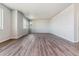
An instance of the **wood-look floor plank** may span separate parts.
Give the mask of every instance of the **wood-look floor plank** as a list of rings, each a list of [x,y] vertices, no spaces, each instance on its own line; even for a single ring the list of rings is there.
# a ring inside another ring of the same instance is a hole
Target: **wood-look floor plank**
[[[54,35],[48,34],[31,34],[29,35],[24,37],[16,40],[11,40],[1,43],[0,44],[0,56],[78,56],[79,54],[79,50],[74,47],[68,43],[64,40],[63,40],[60,38],[55,37]]]

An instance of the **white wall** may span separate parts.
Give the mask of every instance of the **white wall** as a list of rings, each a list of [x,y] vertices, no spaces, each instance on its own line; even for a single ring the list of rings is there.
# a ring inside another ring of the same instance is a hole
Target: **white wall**
[[[50,33],[54,34],[58,36],[68,40],[72,42],[74,42],[74,6],[72,5],[68,7],[60,13],[56,15],[56,16],[51,19],[50,24]]]
[[[78,37],[79,38],[78,34],[79,36],[79,29],[78,31],[79,27],[79,22],[78,24],[79,20],[78,22],[79,16],[79,6],[78,8],[79,5],[75,5],[74,7],[74,4],[70,6],[64,10],[60,13],[56,15],[56,16],[51,19],[47,20],[49,19],[40,19],[42,20],[38,19],[36,21],[36,19],[32,21],[32,29],[31,29],[33,33],[51,33],[66,39],[72,42],[76,42],[79,41]],[[0,42],[2,42],[12,38],[18,38],[22,36],[27,34],[28,32],[28,26],[27,29],[23,29],[23,17],[24,17],[22,13],[18,11],[15,11],[11,12],[11,10],[0,4],[0,8],[3,8],[4,10],[4,23],[3,28],[5,29],[1,30],[0,31]],[[28,24],[28,21],[26,18],[27,22]],[[75,19],[75,24],[74,22]],[[74,38],[75,35],[75,40]]]
[[[4,12],[3,17],[3,30],[0,30],[0,42],[1,42],[11,39],[16,38],[16,39],[21,37],[22,36],[27,34],[28,32],[28,30],[29,26],[27,25],[27,28],[25,29],[23,29],[23,17],[26,17],[20,12],[15,10],[15,11],[10,10],[10,9],[5,6],[1,4],[0,3],[0,8],[4,9],[3,10],[3,14]],[[29,24],[28,20],[26,19],[27,24],[28,24]]]
[[[75,26],[74,29],[75,33],[74,34],[75,38],[74,38],[76,42],[79,42],[79,4],[74,4],[75,14],[74,18],[75,16],[74,21],[75,19],[74,26]]]
[[[48,29],[49,25],[49,20],[45,19],[40,19],[42,20],[38,19],[34,19],[36,20],[32,20],[31,32],[32,31],[34,33],[49,33],[49,27]]]
[[[11,36],[12,34],[11,38],[16,38],[17,36],[17,10],[13,10],[15,11],[12,11],[12,25],[11,29],[12,27]]]
[[[23,19],[24,15],[20,12],[16,10],[15,9],[12,13],[12,19],[13,17],[12,23],[13,21],[13,27],[12,25],[13,29],[12,33],[13,32],[12,34],[14,39],[15,37],[16,39],[21,37],[22,36],[28,34],[28,30],[29,26],[28,25],[26,29],[23,29]],[[28,20],[26,18],[26,22],[29,24]]]
[[[0,30],[0,42],[10,39],[11,35],[11,11],[7,8],[1,4],[0,3],[0,8],[3,8],[4,13],[3,11],[4,15],[3,20],[3,30]]]
[[[17,18],[18,16],[17,21],[17,27],[18,37],[20,37],[24,35],[28,34],[28,27],[25,29],[23,29],[23,19],[24,15],[20,12],[18,12]],[[26,22],[29,24],[27,19],[26,18]]]

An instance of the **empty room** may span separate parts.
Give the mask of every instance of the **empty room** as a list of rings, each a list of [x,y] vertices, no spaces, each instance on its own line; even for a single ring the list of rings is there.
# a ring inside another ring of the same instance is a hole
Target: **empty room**
[[[79,56],[79,4],[77,3],[73,4],[75,3],[0,3],[0,56]]]

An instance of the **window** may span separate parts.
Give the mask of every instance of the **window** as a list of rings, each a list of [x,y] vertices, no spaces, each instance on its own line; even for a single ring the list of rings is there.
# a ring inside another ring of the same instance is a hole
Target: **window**
[[[32,21],[30,21],[30,25],[32,25]]]
[[[27,27],[26,19],[24,17],[23,19],[23,29],[26,29]]]
[[[4,9],[0,8],[0,30],[4,29],[3,28],[3,10]]]
[[[30,19],[30,28],[32,28],[32,21]]]

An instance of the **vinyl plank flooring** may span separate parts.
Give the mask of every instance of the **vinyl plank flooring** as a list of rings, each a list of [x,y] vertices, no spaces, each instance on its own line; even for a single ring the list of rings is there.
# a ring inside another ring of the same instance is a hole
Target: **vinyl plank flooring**
[[[79,50],[75,48],[75,47],[71,45],[67,42],[66,41],[61,39],[62,38],[57,38],[53,36],[55,35],[47,34],[43,34],[39,33],[41,34],[37,33],[39,34],[31,34],[22,38],[15,40],[9,40],[2,43],[0,43],[0,56],[78,56],[79,54]]]

